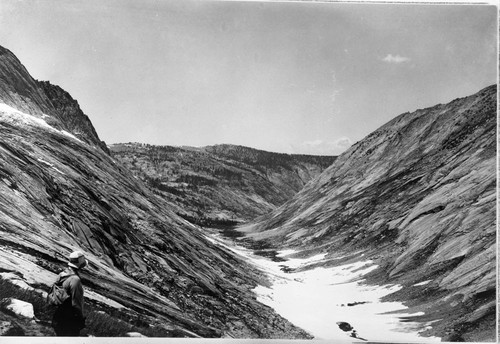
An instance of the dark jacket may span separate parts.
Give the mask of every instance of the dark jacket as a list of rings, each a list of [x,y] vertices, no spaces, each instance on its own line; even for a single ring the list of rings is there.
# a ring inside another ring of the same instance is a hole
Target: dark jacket
[[[62,285],[70,297],[62,304],[57,308],[53,316],[52,325],[55,331],[58,336],[78,336],[80,331],[85,325],[85,319],[83,314],[84,308],[84,293],[82,283],[79,275],[78,274],[78,270],[69,267],[59,274],[57,282],[62,282]]]

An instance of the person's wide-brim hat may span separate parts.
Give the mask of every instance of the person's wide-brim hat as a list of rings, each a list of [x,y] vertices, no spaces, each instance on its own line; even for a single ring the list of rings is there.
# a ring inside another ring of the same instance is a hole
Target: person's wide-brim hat
[[[69,259],[68,266],[78,269],[80,269],[86,266],[87,266],[88,262],[84,255],[81,251],[75,251],[70,254]]]

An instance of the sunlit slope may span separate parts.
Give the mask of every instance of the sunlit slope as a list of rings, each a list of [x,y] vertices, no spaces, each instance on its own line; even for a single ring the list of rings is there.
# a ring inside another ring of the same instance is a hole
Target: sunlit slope
[[[310,183],[290,201],[255,224],[242,229],[251,237],[264,240],[276,247],[295,247],[327,252],[332,256],[348,255],[354,259],[375,259],[381,266],[376,277],[389,281],[397,281],[408,286],[399,294],[402,299],[414,300],[425,309],[426,302],[436,310],[442,304],[447,313],[436,315],[436,319],[445,319],[442,334],[449,330],[465,333],[473,328],[486,336],[480,340],[494,338],[495,309],[496,261],[496,129],[497,89],[494,84],[471,96],[455,100],[450,103],[400,115],[353,146],[343,154],[318,178]],[[468,324],[461,331],[453,326],[454,322]],[[411,287],[415,282],[429,282],[420,288]]]

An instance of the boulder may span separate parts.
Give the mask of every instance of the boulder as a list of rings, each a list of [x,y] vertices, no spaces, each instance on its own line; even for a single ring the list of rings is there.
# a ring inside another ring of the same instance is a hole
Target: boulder
[[[136,338],[143,337],[147,337],[142,334],[138,332],[129,332],[124,335],[127,337],[132,337]]]
[[[27,302],[16,299],[7,299],[4,308],[11,311],[12,312],[17,315],[22,317],[32,319],[35,317],[34,313],[34,309],[32,304]]]

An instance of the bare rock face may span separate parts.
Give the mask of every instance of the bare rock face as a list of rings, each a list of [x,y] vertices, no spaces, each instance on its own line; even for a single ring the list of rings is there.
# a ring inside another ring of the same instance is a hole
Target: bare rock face
[[[70,132],[80,139],[90,144],[95,144],[105,151],[109,153],[109,151],[105,143],[99,139],[98,135],[89,118],[82,111],[77,101],[72,98],[70,94],[58,86],[54,85],[47,81],[38,81],[37,84],[42,89],[52,105],[56,109],[52,113],[63,123]]]
[[[22,281],[35,288],[47,290],[67,263],[68,254],[76,248],[85,252],[89,265],[82,274],[87,304],[107,312],[110,316],[118,311],[148,324],[163,328],[172,335],[190,337],[311,338],[308,334],[277,315],[272,309],[256,301],[251,289],[265,277],[233,253],[209,241],[201,230],[175,214],[171,205],[151,192],[145,185],[94,143],[90,145],[78,132],[83,126],[72,126],[69,119],[77,108],[70,98],[57,88],[44,84],[45,91],[35,83],[11,53],[2,48],[0,58],[0,257],[0,272],[15,273]]]
[[[496,285],[496,109],[497,85],[486,88],[474,95],[430,108],[402,114],[354,145],[337,159],[334,164],[277,211],[265,216],[263,221],[241,229],[257,240],[263,240],[275,246],[314,247],[318,251],[328,251],[331,257],[347,255],[351,260],[372,259],[377,261],[381,268],[371,275],[372,282],[399,282],[405,287],[393,297],[427,313],[417,321],[434,321],[430,334],[442,337],[476,341],[493,340],[495,336],[495,317],[494,304]]]
[[[100,140],[92,124],[89,119],[81,110],[77,102],[66,92],[59,87],[46,82],[40,82],[32,78],[26,69],[11,51],[0,46],[0,99],[3,103],[23,112],[28,113],[42,119],[54,128],[68,131],[80,139],[89,144],[99,147],[109,153],[105,143]]]
[[[269,212],[287,201],[309,181],[331,165],[336,157],[320,156],[294,155],[267,152],[246,147],[233,145],[219,145],[200,148],[188,147],[154,146],[136,143],[110,145],[110,149],[114,158],[118,159],[139,178],[147,183],[155,192],[168,200],[177,207],[176,212],[191,222],[205,226],[215,226],[228,225],[252,219]]]
[[[14,54],[7,49],[0,47],[0,95],[3,103],[14,107],[22,111],[30,113],[37,116],[42,116],[43,113],[47,114],[52,110],[52,106],[46,97],[43,91],[38,86],[37,82],[30,76],[28,72]]]

